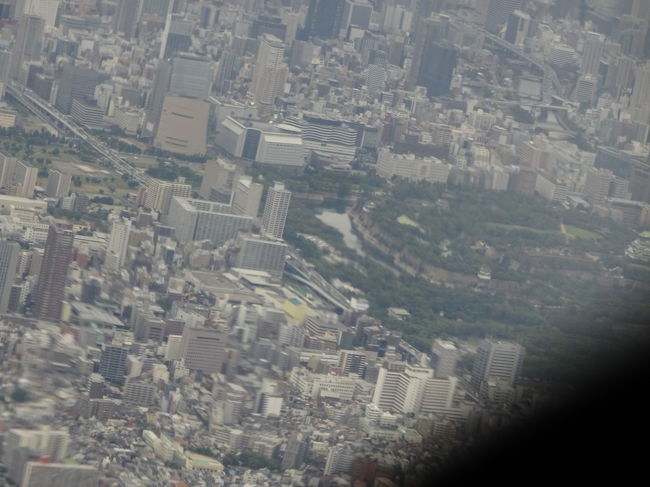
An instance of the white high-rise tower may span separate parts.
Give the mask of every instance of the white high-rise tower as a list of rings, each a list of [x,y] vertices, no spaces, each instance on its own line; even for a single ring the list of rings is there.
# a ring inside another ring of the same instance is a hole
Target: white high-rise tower
[[[106,263],[107,267],[113,270],[117,270],[124,265],[126,258],[129,237],[131,226],[131,220],[121,220],[113,223],[106,255]]]
[[[285,46],[280,40],[273,36],[267,34],[261,39],[256,60],[251,88],[255,102],[264,105],[272,105],[277,97],[283,93],[285,83],[288,72],[287,66],[284,62],[284,56]]]
[[[285,224],[290,202],[291,192],[285,189],[284,183],[275,182],[273,187],[268,189],[262,220],[262,232],[269,236],[280,239],[282,238]]]

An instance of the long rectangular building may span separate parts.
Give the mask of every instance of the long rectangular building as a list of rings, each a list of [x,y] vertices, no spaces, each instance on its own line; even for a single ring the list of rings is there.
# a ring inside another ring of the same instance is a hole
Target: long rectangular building
[[[169,212],[166,221],[168,225],[172,226],[176,229],[175,234],[179,242],[184,243],[196,240],[210,240],[218,245],[222,244],[231,239],[235,238],[240,231],[250,231],[254,219],[249,216],[232,214],[230,206],[225,204],[180,197],[172,197]]]

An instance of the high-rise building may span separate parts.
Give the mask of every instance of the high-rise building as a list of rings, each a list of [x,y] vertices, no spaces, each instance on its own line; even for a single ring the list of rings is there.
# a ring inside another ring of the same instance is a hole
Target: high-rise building
[[[341,368],[343,375],[354,375],[360,377],[364,377],[367,366],[367,354],[365,351],[349,350],[341,350],[339,357],[339,367]]]
[[[191,196],[192,189],[190,185],[183,182],[170,182],[153,179],[149,181],[146,190],[146,195],[143,206],[160,212],[164,214],[168,213],[170,207],[171,201],[174,196],[185,197]]]
[[[0,153],[0,188],[4,188],[9,195],[27,198],[32,198],[38,174],[38,169],[30,164],[12,157]]]
[[[210,94],[212,74],[208,58],[187,53],[178,53],[172,60],[172,67],[169,88],[169,93],[179,96],[204,100],[207,99]]]
[[[62,71],[61,78],[56,81],[56,95],[54,103],[55,107],[65,114],[71,114],[73,100],[77,99],[81,100],[94,98],[95,88],[110,76],[105,73],[101,73],[87,67],[65,64]]]
[[[609,195],[611,185],[614,180],[614,175],[610,170],[593,168],[587,173],[584,191],[584,196],[587,201],[592,204],[602,204],[607,196]]]
[[[299,469],[304,462],[308,449],[309,437],[306,433],[299,431],[292,433],[288,441],[282,461],[282,469]]]
[[[318,37],[324,39],[332,39],[337,38],[341,30],[345,0],[311,0],[309,6],[305,24],[305,32],[307,36]]]
[[[575,90],[575,100],[580,103],[592,103],[596,97],[598,84],[598,80],[594,75],[588,74],[584,74],[578,78]]]
[[[217,329],[198,326],[186,326],[183,331],[181,349],[181,355],[184,360],[185,366],[190,370],[199,370],[207,374],[214,373],[220,373],[225,358],[224,339],[223,331]]]
[[[414,366],[399,362],[401,363],[388,363],[380,368],[372,401],[382,411],[406,413],[417,413],[419,408],[426,381],[433,378],[433,369],[426,367]]]
[[[106,264],[109,269],[116,271],[120,269],[125,264],[131,225],[131,220],[122,220],[113,222],[109,242],[106,253]]]
[[[187,198],[173,197],[165,223],[175,228],[175,235],[178,241],[182,243],[198,240],[211,240],[215,245],[220,245],[231,239],[235,238],[240,231],[245,232],[250,231],[254,219],[248,216],[232,214],[231,207],[225,204]]]
[[[71,261],[74,241],[74,233],[70,225],[51,225],[47,237],[44,255],[39,275],[35,298],[34,315],[39,318],[59,320],[61,316],[62,303],[65,297],[64,293],[66,284],[68,268]]]
[[[80,465],[65,463],[47,463],[35,461],[30,461],[25,464],[24,474],[21,483],[21,487],[66,487],[70,486],[81,487],[97,487],[99,484],[99,473],[96,468],[88,465]]]
[[[129,405],[141,407],[147,407],[155,403],[156,397],[156,386],[151,382],[138,378],[131,377],[126,380],[124,391],[124,402]]]
[[[43,18],[45,22],[45,26],[49,28],[54,28],[61,0],[22,0],[23,4],[23,14],[37,15]],[[19,0],[15,3],[19,4],[21,0]]]
[[[126,375],[126,366],[128,354],[128,347],[117,345],[103,345],[99,367],[99,374],[108,381],[114,384],[120,385],[124,384],[124,379]]]
[[[230,163],[220,158],[206,162],[205,166],[205,170],[199,191],[200,196],[206,199],[211,199],[211,190],[214,188],[225,188],[229,194],[228,201],[219,201],[223,203],[230,203],[230,194],[235,184],[243,173],[243,167]]]
[[[418,412],[424,414],[449,412],[454,406],[454,397],[458,383],[458,379],[454,377],[448,377],[443,379],[439,378],[429,378],[425,381],[421,396],[419,403]]]
[[[280,280],[283,274],[288,248],[286,244],[278,240],[255,236],[244,236],[239,239],[237,244],[238,252],[235,259],[234,266],[238,268],[258,270],[267,272],[272,276]]]
[[[182,15],[176,15],[170,12],[167,16],[161,43],[161,49],[159,55],[160,59],[166,59],[171,57],[178,52],[187,52],[192,44],[192,40],[193,22],[184,20]]]
[[[284,61],[284,54],[285,46],[280,40],[273,36],[266,34],[261,38],[256,60],[251,88],[255,103],[265,105],[272,105],[277,97],[281,95],[284,91],[284,86],[288,72],[288,68]]]
[[[517,9],[521,9],[522,5],[522,0],[488,0],[485,25],[487,30],[493,33],[497,33],[500,29],[502,25],[506,23],[511,13]]]
[[[454,70],[456,68],[458,56],[457,50],[453,45],[446,43],[431,43],[424,48],[420,62],[420,67],[417,79],[417,85],[426,87],[428,97],[434,97],[439,96],[449,92]]]
[[[291,196],[291,192],[285,189],[284,183],[275,182],[273,187],[268,188],[264,210],[261,224],[263,233],[279,239],[283,237],[284,228],[288,212]]]
[[[125,39],[129,40],[135,36],[138,23],[142,13],[143,4],[143,0],[118,0],[117,7],[113,19],[113,33],[123,35]]]
[[[0,49],[0,102],[4,99],[6,88],[9,78],[11,67],[11,62],[12,54],[10,50]]]
[[[524,348],[519,344],[513,342],[484,340],[479,345],[474,362],[471,381],[474,386],[478,388],[486,381],[490,378],[500,378],[512,385],[520,373],[524,356]]]
[[[515,10],[508,18],[507,26],[505,34],[505,39],[509,42],[518,47],[522,47],[527,36],[528,36],[530,27],[531,19],[530,15],[519,10]]]
[[[354,450],[349,445],[336,445],[329,448],[326,462],[324,470],[324,475],[334,475],[342,473],[345,474],[349,473],[355,456]]]
[[[23,63],[40,60],[44,37],[45,21],[42,17],[35,15],[23,15],[19,20],[15,41],[12,52],[12,62],[9,76],[13,79],[21,79],[25,81],[20,75]]]
[[[378,93],[384,90],[385,85],[387,77],[387,73],[385,68],[381,65],[377,64],[369,64],[366,75],[366,82],[367,88],[369,93],[374,94]]]
[[[253,182],[251,177],[247,176],[241,176],[237,181],[233,189],[232,202],[232,212],[235,214],[249,216],[253,218],[257,218],[263,191],[263,185]]]
[[[601,58],[602,58],[605,45],[605,39],[603,35],[595,32],[589,32],[585,35],[581,70],[583,74],[591,74],[595,76],[599,74]]]
[[[642,107],[650,104],[650,62],[645,62],[647,63],[637,66],[634,72],[634,83],[631,97],[630,98],[630,106],[635,107]]]
[[[171,95],[167,95],[164,101],[154,143],[154,147],[165,151],[192,156],[205,154],[207,141],[207,128],[210,109],[210,104],[202,100]]]
[[[48,174],[47,186],[45,191],[48,196],[57,198],[64,196],[68,196],[70,189],[72,178],[71,174],[65,173],[55,169],[51,169]]]
[[[151,91],[147,100],[146,113],[145,133],[149,136],[155,134],[158,126],[163,105],[166,96],[168,92],[171,78],[172,68],[172,63],[165,59],[159,59],[153,86]]]
[[[459,350],[452,342],[445,340],[437,339],[433,342],[432,351],[431,365],[434,370],[435,378],[444,379],[455,375],[456,364],[459,358]]]
[[[20,246],[17,242],[0,241],[0,313],[7,313],[9,302],[13,284],[15,283],[20,252]]]
[[[365,30],[369,27],[373,9],[372,5],[366,0],[345,0],[341,20],[341,35],[347,38],[349,29],[352,27],[356,27]]]
[[[63,430],[53,430],[47,427],[38,430],[18,429],[11,429],[5,433],[2,462],[7,468],[9,476],[14,483],[21,486],[21,480],[24,468],[24,462],[32,455],[36,457],[43,456],[47,456],[52,462],[60,462],[66,457],[70,440],[70,436],[68,432]],[[27,450],[31,455],[20,454]]]

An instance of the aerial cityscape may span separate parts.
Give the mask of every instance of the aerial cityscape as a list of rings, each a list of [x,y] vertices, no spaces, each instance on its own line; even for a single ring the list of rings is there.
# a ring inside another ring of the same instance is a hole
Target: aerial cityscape
[[[489,444],[503,432],[556,409],[583,383],[629,346],[647,343],[650,287],[650,0],[0,0],[0,486],[41,487],[249,486],[308,487],[392,487],[417,485],[474,444]]]

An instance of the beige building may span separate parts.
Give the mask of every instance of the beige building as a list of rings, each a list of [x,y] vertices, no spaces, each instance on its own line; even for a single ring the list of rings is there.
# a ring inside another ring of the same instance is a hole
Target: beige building
[[[206,153],[207,127],[210,108],[209,103],[201,100],[169,95],[167,95],[164,101],[158,129],[154,141],[154,147],[165,151],[188,155],[202,155]]]

